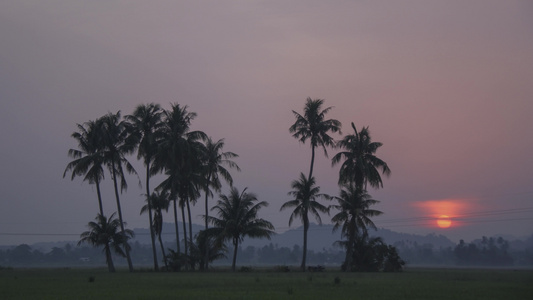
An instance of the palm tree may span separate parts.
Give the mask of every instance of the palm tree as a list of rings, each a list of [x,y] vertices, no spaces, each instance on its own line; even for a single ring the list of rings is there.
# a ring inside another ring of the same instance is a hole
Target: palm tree
[[[190,143],[193,140],[205,139],[206,135],[200,131],[190,131],[190,125],[192,120],[196,117],[196,113],[187,111],[188,107],[177,104],[173,104],[171,110],[163,112],[163,124],[162,131],[163,135],[156,155],[153,164],[153,172],[164,171],[167,177],[158,187],[158,189],[167,189],[170,193],[170,198],[173,202],[173,207],[176,237],[177,247],[177,253],[180,254],[180,244],[177,215],[177,200],[180,190],[180,184],[184,181],[182,172],[187,161]],[[186,234],[184,239],[187,240]]]
[[[270,222],[260,218],[257,215],[259,210],[263,207],[269,206],[265,201],[258,202],[256,194],[246,192],[246,187],[240,194],[236,187],[231,187],[229,196],[221,194],[216,206],[210,210],[217,212],[218,217],[205,216],[213,226],[207,230],[209,235],[215,235],[220,244],[226,241],[231,241],[234,247],[234,251],[232,263],[232,271],[235,271],[237,252],[239,244],[246,236],[253,238],[265,238],[270,239],[274,232],[274,227]]]
[[[307,243],[309,224],[309,214],[313,215],[319,224],[321,224],[320,212],[324,213],[328,212],[328,208],[318,202],[317,199],[322,198],[326,199],[331,198],[324,194],[320,194],[320,187],[316,186],[314,176],[309,181],[302,172],[300,176],[299,180],[294,180],[290,186],[294,189],[287,194],[295,199],[286,202],[281,206],[280,211],[289,208],[294,208],[289,220],[289,227],[295,218],[301,219],[304,227],[303,248],[303,256],[301,265],[301,269],[305,272],[306,263]]]
[[[139,159],[143,158],[146,169],[146,195],[150,195],[151,193],[150,189],[151,165],[157,151],[157,143],[161,136],[162,118],[162,108],[157,104],[151,103],[137,106],[132,115],[126,116],[126,120],[132,124],[132,136],[138,145],[137,158]],[[158,265],[155,244],[154,230],[153,226],[151,201],[147,201],[150,232],[154,264],[154,269],[158,271]]]
[[[103,215],[98,214],[96,218],[96,222],[89,222],[88,226],[90,230],[82,233],[80,236],[80,241],[78,242],[78,246],[83,243],[88,243],[96,247],[103,246],[106,257],[109,272],[115,272],[115,268],[113,262],[111,254],[111,250],[122,256],[126,256],[122,248],[129,249],[130,247],[127,241],[135,235],[131,230],[119,231],[120,222],[118,219],[114,219],[116,213],[114,213],[108,218]]]
[[[126,167],[126,171],[137,175],[136,171],[126,158],[125,155],[133,152],[135,148],[135,140],[131,134],[130,124],[120,119],[120,111],[115,114],[110,113],[99,119],[101,125],[103,140],[105,162],[112,176],[114,187],[118,214],[122,232],[125,233],[117,181],[117,177],[120,177],[121,188],[121,192],[127,188],[127,183],[125,179],[124,166]],[[130,272],[133,272],[133,266],[128,248],[125,248],[126,255]]]
[[[181,167],[178,192],[180,199],[180,206],[182,210],[185,242],[185,249],[186,255],[189,250],[190,241],[193,241],[192,227],[191,204],[195,205],[200,195],[200,190],[203,185],[205,180],[203,176],[203,166],[201,160],[201,153],[203,145],[199,142],[193,139],[188,141],[188,146],[183,154],[185,159]],[[189,229],[189,238],[187,235],[185,224],[185,216],[184,212],[186,208],[187,212]]]
[[[221,139],[214,143],[211,138],[207,138],[205,142],[203,162],[204,164],[205,187],[204,185],[205,197],[205,222],[205,230],[208,230],[208,199],[211,194],[210,188],[213,188],[215,192],[220,192],[221,184],[219,174],[230,186],[233,184],[233,180],[229,172],[226,167],[235,169],[240,172],[239,166],[230,159],[238,157],[238,155],[232,152],[223,152],[222,150],[224,146],[224,139]],[[209,247],[205,247],[205,268],[207,271],[209,259]]]
[[[102,154],[102,142],[100,138],[101,136],[98,132],[98,124],[94,121],[90,121],[83,124],[77,124],[78,130],[71,135],[73,138],[77,140],[79,149],[71,149],[68,151],[68,155],[75,159],[67,165],[63,175],[65,178],[67,171],[72,171],[71,181],[77,176],[84,176],[83,180],[96,185],[100,215],[104,215],[100,187],[100,183],[104,178],[104,173],[103,166],[104,162]]]
[[[327,153],[326,146],[334,146],[336,141],[327,133],[332,132],[337,132],[341,133],[341,124],[338,120],[332,119],[325,119],[325,115],[333,108],[329,107],[321,110],[324,100],[307,98],[303,116],[295,111],[292,112],[296,118],[296,122],[289,128],[289,132],[293,134],[293,137],[304,143],[310,138],[310,141],[312,152],[310,169],[308,177],[308,181],[312,178],[315,155],[315,148],[319,146],[323,148],[325,156],[327,157]]]
[[[208,266],[208,263],[218,259],[225,258],[226,247],[217,243],[215,236],[209,236],[205,230],[201,230],[195,237],[195,242],[190,242],[191,247],[190,251],[190,255],[191,261],[194,264],[198,263],[201,270],[207,270]],[[205,253],[209,253],[206,258]]]
[[[340,211],[331,219],[334,224],[333,232],[341,228],[342,235],[348,239],[346,246],[347,251],[344,266],[350,266],[352,261],[354,248],[358,237],[364,236],[368,236],[368,228],[377,229],[371,218],[382,214],[383,213],[370,207],[376,204],[380,201],[372,199],[370,195],[365,191],[353,185],[346,185],[341,189],[340,196],[334,198],[338,201],[338,205],[332,206]]]
[[[347,183],[354,184],[360,189],[366,189],[368,183],[372,187],[377,188],[382,187],[383,183],[380,175],[379,170],[386,176],[389,176],[391,172],[386,162],[375,156],[375,154],[382,145],[382,143],[376,142],[372,142],[368,127],[363,127],[361,131],[357,132],[356,128],[353,122],[351,124],[355,134],[345,136],[338,144],[339,147],[345,150],[336,154],[332,159],[332,165],[335,165],[344,159],[339,172],[339,184],[345,184]]]
[[[168,265],[166,260],[166,256],[164,246],[161,235],[162,235],[163,223],[163,211],[168,212],[169,207],[170,203],[168,198],[169,196],[167,191],[159,193],[157,192],[152,193],[146,200],[147,204],[141,208],[140,214],[147,212],[150,208],[154,211],[153,222],[151,227],[157,236],[166,268],[168,269]]]

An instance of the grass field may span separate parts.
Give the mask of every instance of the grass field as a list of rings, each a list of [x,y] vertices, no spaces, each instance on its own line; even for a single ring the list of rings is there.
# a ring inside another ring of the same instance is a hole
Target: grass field
[[[0,299],[322,299],[495,299],[533,299],[533,270],[480,270],[458,269],[410,269],[400,273],[344,273],[331,271],[316,273],[306,273],[296,272],[282,273],[265,270],[256,272],[234,273],[220,271],[207,273],[194,272],[168,273],[142,272],[129,273],[123,270],[114,274],[107,273],[105,269],[0,269]]]

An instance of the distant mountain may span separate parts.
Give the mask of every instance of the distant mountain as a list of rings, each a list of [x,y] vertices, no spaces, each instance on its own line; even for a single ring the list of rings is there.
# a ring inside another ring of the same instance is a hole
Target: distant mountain
[[[379,229],[370,233],[371,236],[380,237],[388,244],[393,244],[402,241],[416,242],[418,244],[431,244],[436,248],[455,247],[456,244],[443,235],[428,234],[427,236],[395,232],[387,229]],[[341,240],[341,235],[340,230],[333,233],[333,225],[319,225],[311,223],[308,234],[308,250],[320,251],[324,249],[337,248],[334,244],[337,241]],[[271,240],[245,239],[242,246],[245,247],[249,246],[262,247],[271,243],[280,247],[287,247],[291,248],[295,245],[301,245],[303,241],[303,226],[299,227],[274,236]]]
[[[372,231],[370,236],[379,236],[388,244],[393,244],[400,242],[422,245],[427,244],[431,244],[436,249],[440,248],[455,247],[456,243],[453,242],[445,236],[433,234],[424,235],[410,234],[397,232],[386,229],[379,229],[376,231]],[[318,225],[311,222],[308,235],[308,250],[321,251],[324,249],[339,249],[332,244],[341,239],[340,231],[332,233],[333,225]],[[251,246],[258,248],[263,247],[271,243],[280,247],[287,247],[292,249],[296,245],[301,246],[303,241],[303,226],[274,235],[271,240],[263,239],[254,239],[246,238],[241,246],[244,248]],[[511,248],[521,250],[533,245],[533,235],[522,239],[510,236],[497,235],[496,237],[500,236],[509,241]],[[149,229],[145,228],[134,228],[135,238],[130,242],[150,245],[150,240]],[[40,243],[32,244],[32,248],[48,251],[54,247],[62,247],[69,242],[74,247],[78,241],[66,241],[62,242]],[[174,223],[164,223],[162,238],[165,243],[175,243]],[[192,224],[193,231],[193,235],[197,233],[205,227],[202,225]],[[179,226],[181,240],[183,237],[183,230],[181,222]],[[8,248],[13,246],[5,246]]]

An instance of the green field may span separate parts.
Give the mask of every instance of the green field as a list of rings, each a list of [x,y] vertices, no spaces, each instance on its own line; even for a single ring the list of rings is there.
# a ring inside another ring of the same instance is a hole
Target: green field
[[[317,273],[307,273],[295,272],[283,273],[265,270],[255,272],[233,273],[221,271],[205,273],[197,272],[167,273],[141,272],[129,273],[124,270],[113,274],[107,273],[105,269],[0,269],[0,299],[322,299],[443,299],[533,299],[533,270],[484,270],[454,269],[409,269],[401,273],[345,273],[329,271]]]

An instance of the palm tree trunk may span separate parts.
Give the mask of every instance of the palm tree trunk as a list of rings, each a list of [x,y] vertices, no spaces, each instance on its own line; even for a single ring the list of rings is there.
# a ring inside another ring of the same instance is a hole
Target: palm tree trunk
[[[161,249],[163,257],[164,265],[165,263],[165,267],[168,271],[168,267],[167,260],[165,252],[164,247],[161,236],[161,234],[159,234],[158,237],[159,242]]]
[[[193,244],[192,229],[192,222],[190,206],[189,199],[187,199],[186,203],[188,215],[189,227],[189,243]],[[193,271],[194,269],[194,265],[191,265],[192,269]]]
[[[106,263],[107,263],[109,272],[115,272],[115,269],[114,264],[112,258],[111,252],[108,244],[106,245],[105,245]]]
[[[187,234],[186,224],[185,219],[186,221],[185,214],[185,209],[184,205],[180,205],[181,210],[182,214],[182,220],[184,235],[184,252],[186,257],[188,253],[188,249]]]
[[[309,173],[308,180],[311,180],[312,175],[313,171],[314,162],[315,158],[315,148],[316,147],[312,146],[312,155],[310,169]]]
[[[153,223],[151,201],[148,201],[149,226],[151,239],[152,249],[153,254],[154,266],[155,271],[159,270],[156,251],[154,232],[153,225]],[[150,191],[149,186],[150,176],[149,172],[150,168],[150,165],[149,160],[146,165],[146,194],[149,200],[150,195]]]
[[[205,191],[206,195],[205,196],[205,229],[207,233],[208,227],[208,204],[209,188],[209,184],[206,184]],[[208,269],[209,253],[209,248],[210,247],[206,246],[204,257],[204,268],[207,272]],[[210,176],[207,177],[207,182],[211,181],[210,180]],[[207,242],[207,238],[206,236],[206,240]]]
[[[303,218],[304,226],[304,233],[303,250],[303,254],[301,266],[301,270],[305,272],[306,266],[307,247],[307,235],[309,226],[309,222],[307,216],[307,214],[304,214]]]
[[[238,245],[239,243],[238,239],[235,239],[234,237],[233,241],[234,247],[234,251],[232,263],[232,271],[235,272],[236,270],[236,261],[238,249]]]
[[[173,200],[174,204],[173,206],[174,212],[175,231],[176,235],[177,251],[178,254],[181,253],[180,250],[180,244],[179,233],[179,229],[177,215],[177,199],[175,199]]]
[[[121,231],[124,236],[126,235],[125,232],[124,225],[121,208],[119,195],[116,177],[115,166],[114,162],[112,162],[112,170],[114,186],[118,213],[121,227]],[[130,254],[128,247],[124,247],[128,264],[129,270],[131,272],[133,272],[133,267]]]
[[[346,249],[346,254],[345,261],[343,265],[345,266],[345,271],[351,271],[352,268],[355,242],[355,220],[353,219],[349,222],[351,223],[350,228],[351,228],[348,233],[349,234],[348,239],[348,243]]]
[[[100,214],[103,216],[104,216],[103,210],[103,206],[102,201],[100,187],[100,183],[98,178],[96,178],[96,183],[95,181],[96,186],[98,199],[99,205]]]

